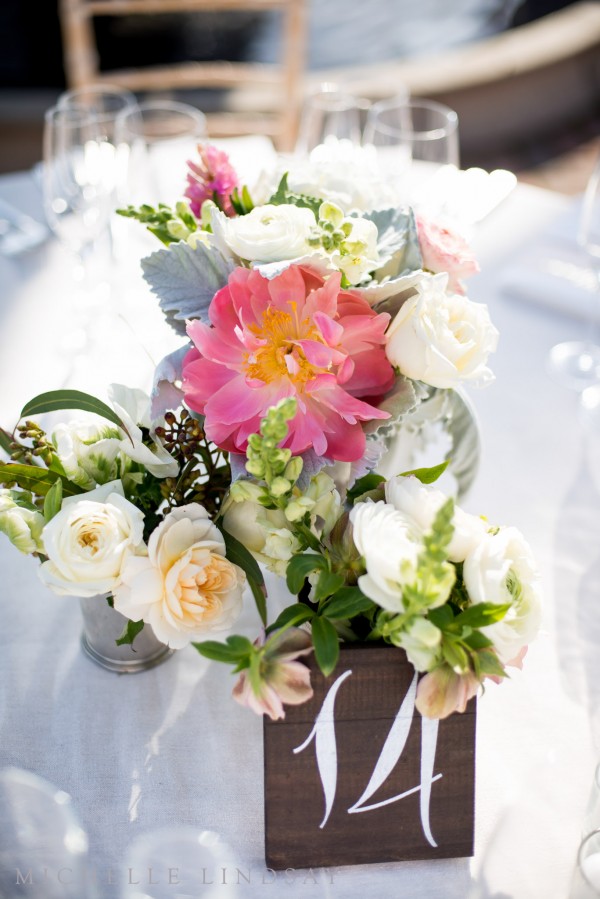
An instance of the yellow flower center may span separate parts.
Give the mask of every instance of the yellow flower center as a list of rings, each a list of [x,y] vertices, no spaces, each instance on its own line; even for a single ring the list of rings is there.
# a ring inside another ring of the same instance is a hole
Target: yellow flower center
[[[326,369],[320,368],[308,361],[299,342],[306,339],[324,343],[323,339],[316,327],[310,322],[309,318],[299,319],[296,303],[290,301],[291,313],[268,306],[263,314],[262,323],[249,325],[248,330],[260,339],[264,341],[264,345],[246,354],[244,361],[248,378],[255,379],[268,383],[287,377],[297,385],[304,385]]]

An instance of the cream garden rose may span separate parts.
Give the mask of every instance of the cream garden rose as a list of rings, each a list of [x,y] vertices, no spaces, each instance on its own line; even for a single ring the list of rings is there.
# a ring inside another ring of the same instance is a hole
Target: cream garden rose
[[[496,604],[509,604],[510,608],[503,619],[480,629],[492,641],[502,663],[507,664],[513,662],[536,635],[539,629],[542,613],[541,586],[539,573],[531,549],[518,529],[511,527],[506,527],[486,536],[464,562],[463,575],[465,586],[473,603],[489,602]]]
[[[491,321],[486,305],[474,303],[464,296],[446,293],[447,274],[433,275],[424,275],[417,286],[415,295],[405,301],[388,327],[386,352],[389,361],[408,377],[438,388],[454,388],[465,381],[481,387],[494,378],[487,364],[489,354],[497,348],[498,333]]]
[[[77,596],[90,596],[112,592],[119,583],[124,566],[130,557],[147,553],[143,538],[144,515],[131,503],[124,498],[121,481],[113,481],[86,493],[83,499],[78,496],[64,499],[61,510],[44,526],[42,533],[43,550],[48,559],[40,566],[39,574],[42,581],[56,593]]]
[[[315,215],[309,209],[286,204],[278,205],[257,206],[248,214],[234,218],[228,218],[215,208],[212,213],[212,225],[215,236],[225,242],[228,248],[241,259],[259,263],[279,262],[300,257],[311,251],[307,241],[311,231],[316,225]]]
[[[193,503],[173,509],[151,534],[148,543],[148,555],[144,558],[130,558],[122,574],[122,582],[114,592],[114,607],[133,622],[142,620],[151,626],[158,639],[173,648],[182,648],[193,640],[200,640],[208,634],[229,629],[241,613],[245,574],[226,558],[224,539],[203,506]]]

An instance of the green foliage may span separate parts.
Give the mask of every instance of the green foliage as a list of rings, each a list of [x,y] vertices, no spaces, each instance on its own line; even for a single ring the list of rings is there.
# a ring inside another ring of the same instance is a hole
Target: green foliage
[[[376,608],[372,600],[365,596],[358,587],[341,587],[321,609],[321,614],[325,617],[331,620],[339,620],[350,619],[358,615],[371,611]]]
[[[127,429],[122,421],[112,408],[103,402],[88,394],[77,390],[65,390],[52,391],[36,396],[23,407],[20,417],[23,418],[43,413],[61,410],[78,410],[90,412],[99,415],[119,427],[129,436]]]
[[[339,639],[338,634],[331,622],[323,617],[314,616],[311,623],[313,644],[317,663],[324,676],[328,676],[335,669],[339,656]]]
[[[286,579],[288,590],[293,594],[297,595],[301,590],[308,575],[315,571],[328,571],[328,565],[327,560],[321,555],[314,553],[304,553],[293,556],[287,566]]]
[[[275,192],[268,200],[268,204],[273,205],[282,205],[289,204],[310,209],[313,213],[317,221],[322,200],[306,195],[296,193],[290,190],[288,186],[288,173],[284,173]]]
[[[190,211],[186,203],[179,201],[174,209],[160,202],[156,208],[147,204],[137,207],[130,205],[123,209],[116,210],[119,215],[136,220],[144,224],[151,233],[167,246],[174,242],[187,239],[190,234],[199,229],[197,221]]]
[[[140,621],[136,622],[128,620],[122,635],[116,640],[116,645],[120,646],[123,645],[131,645],[133,650],[133,644],[136,637],[144,628],[144,622]]]
[[[258,564],[255,559],[242,543],[225,530],[219,523],[218,525],[224,539],[226,548],[226,554],[229,561],[237,565],[246,573],[249,585],[254,598],[261,621],[265,626],[267,621],[266,590],[262,573]]]
[[[296,603],[284,608],[274,623],[267,628],[267,634],[277,630],[293,626],[298,626],[312,619],[316,613],[312,608],[304,603]]]
[[[21,489],[38,496],[45,496],[54,485],[57,479],[61,479],[63,496],[71,496],[81,494],[83,489],[65,478],[62,478],[55,473],[34,465],[28,465],[16,463],[0,463],[0,484],[11,485],[16,483]]]
[[[241,191],[236,187],[230,195],[231,204],[237,215],[245,215],[252,211],[254,204],[248,189],[246,185],[244,185]]]
[[[344,585],[344,577],[337,573],[324,569],[320,574],[314,590],[314,601],[318,603],[335,593]]]
[[[425,468],[414,469],[409,471],[403,472],[401,476],[415,476],[422,484],[430,484],[438,480],[447,468],[450,463],[450,460],[446,460],[436,466]]]
[[[5,453],[10,456],[12,452],[13,437],[7,432],[4,429],[0,428],[0,449]]]
[[[225,643],[214,641],[193,642],[191,645],[203,656],[209,659],[235,665],[239,668],[242,663],[248,661],[254,652],[254,648],[252,644],[247,638],[236,636],[230,636]]]
[[[364,495],[378,489],[385,481],[384,477],[374,472],[371,472],[356,480],[353,486],[347,493],[347,502],[353,504],[364,497]]]
[[[63,492],[61,479],[59,477],[47,493],[44,500],[43,512],[46,522],[50,521],[61,509]]]

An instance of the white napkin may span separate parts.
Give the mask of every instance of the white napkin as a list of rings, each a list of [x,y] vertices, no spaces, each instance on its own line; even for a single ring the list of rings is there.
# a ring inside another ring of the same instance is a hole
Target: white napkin
[[[556,244],[549,243],[536,249],[505,270],[500,283],[500,289],[505,296],[534,303],[556,311],[584,319],[600,321],[600,283],[591,265],[590,259],[581,248],[563,242]]]

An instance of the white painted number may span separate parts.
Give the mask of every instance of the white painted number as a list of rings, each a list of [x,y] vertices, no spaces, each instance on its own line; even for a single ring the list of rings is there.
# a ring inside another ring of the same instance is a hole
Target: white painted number
[[[432,783],[441,778],[442,774],[433,775],[438,731],[438,721],[421,717],[421,747],[420,784],[395,796],[376,803],[366,804],[387,779],[393,770],[404,750],[414,715],[418,674],[415,674],[392,725],[366,788],[356,803],[346,811],[351,814],[371,811],[392,803],[420,790],[420,818],[425,837],[432,847],[438,846],[431,833],[429,812]],[[335,700],[341,685],[353,672],[349,670],[338,677],[329,690],[313,727],[306,740],[292,751],[297,754],[307,748],[314,739],[315,743],[317,764],[325,799],[325,814],[319,828],[324,827],[328,820],[334,804],[337,783],[337,751],[335,731]]]

